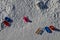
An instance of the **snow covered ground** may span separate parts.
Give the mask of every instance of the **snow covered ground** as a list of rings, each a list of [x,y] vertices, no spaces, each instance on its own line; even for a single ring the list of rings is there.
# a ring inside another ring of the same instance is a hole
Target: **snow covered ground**
[[[55,32],[55,31],[52,33],[47,33],[46,31],[41,35],[36,35],[35,32],[37,28],[42,27],[42,28],[46,26],[54,25],[55,27],[60,29],[60,5],[59,0],[49,0],[47,4],[47,6],[50,8],[43,10],[39,9],[36,4],[38,1],[43,1],[44,3],[48,0],[0,0],[0,30],[1,28],[1,23],[7,15],[9,17],[12,19],[13,19],[13,23],[12,23],[11,27],[6,28],[0,32],[0,40],[60,40],[60,32]],[[32,19],[32,23],[24,23],[23,18],[24,16],[28,16],[31,21]],[[13,8],[13,4],[15,7],[16,8]]]

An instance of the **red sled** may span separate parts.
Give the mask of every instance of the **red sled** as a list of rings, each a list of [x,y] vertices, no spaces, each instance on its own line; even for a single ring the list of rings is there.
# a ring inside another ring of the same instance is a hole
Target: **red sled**
[[[23,18],[24,22],[29,22],[29,21],[28,17],[24,16]]]
[[[3,21],[3,22],[6,27],[11,25],[9,24],[11,23],[6,22],[8,21]]]
[[[53,32],[55,29],[56,28],[52,25],[50,25],[49,27]]]
[[[23,17],[24,22],[33,22],[30,20],[28,20],[30,19],[26,16]]]

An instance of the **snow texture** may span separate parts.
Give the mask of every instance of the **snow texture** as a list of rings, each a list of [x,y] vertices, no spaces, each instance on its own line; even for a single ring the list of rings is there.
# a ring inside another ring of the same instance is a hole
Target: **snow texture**
[[[13,24],[12,22],[11,27],[8,27],[1,31],[0,34],[0,40],[60,40],[60,32],[56,32],[58,31],[55,32],[54,30],[52,34],[51,32],[51,34],[46,32],[46,31],[41,35],[36,35],[35,33],[36,29],[40,28],[38,27],[44,28],[46,26],[54,25],[55,27],[60,29],[60,0],[0,0],[0,30],[1,28],[1,24],[4,19],[6,16],[11,18],[13,20]],[[43,9],[43,10],[37,6],[37,3],[40,2],[43,1],[46,5],[47,6],[49,7],[47,9]],[[32,19],[32,23],[24,23],[23,18],[24,16],[28,16],[31,21]]]

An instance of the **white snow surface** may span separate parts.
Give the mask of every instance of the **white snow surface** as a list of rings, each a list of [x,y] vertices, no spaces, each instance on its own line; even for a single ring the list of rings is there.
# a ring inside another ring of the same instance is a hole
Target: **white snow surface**
[[[42,1],[40,0],[0,0],[0,29],[1,27],[1,23],[7,15],[9,17],[12,19],[13,19],[13,24],[12,22],[11,27],[8,27],[1,31],[0,34],[0,40],[60,40],[60,32],[57,32],[53,31],[53,33],[47,33],[46,31],[41,35],[36,35],[35,33],[36,29],[40,28],[38,27],[44,28],[46,26],[50,26],[51,24],[60,29],[60,2],[59,4],[58,0],[49,0],[48,4],[47,4],[49,8],[44,10],[45,11],[41,11],[36,4],[38,1]],[[28,16],[31,21],[32,19],[32,23],[31,23],[27,22],[29,23],[24,23],[23,18],[24,16]],[[15,5],[15,10],[11,9],[13,8],[13,5]],[[54,13],[56,16],[55,20],[54,18]],[[45,2],[48,0],[43,0]],[[59,15],[59,16],[58,17],[58,15]]]

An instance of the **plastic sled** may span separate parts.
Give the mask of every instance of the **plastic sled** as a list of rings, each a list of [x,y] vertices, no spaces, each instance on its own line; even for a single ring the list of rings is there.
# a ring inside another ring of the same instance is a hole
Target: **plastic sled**
[[[57,31],[60,32],[60,29],[57,28],[52,25],[48,27],[53,31]]]
[[[45,29],[48,33],[52,33],[52,32],[49,27],[45,27]]]
[[[55,28],[52,24],[50,27],[49,25],[50,30],[53,30],[54,32]]]
[[[38,34],[42,35],[44,31],[42,30],[44,29],[38,28],[35,33]]]
[[[40,2],[37,4],[39,8],[43,10],[48,8],[49,7],[45,4],[44,3],[42,0],[41,2]]]
[[[12,23],[13,21],[13,20],[7,17],[5,17],[5,20],[8,22]]]
[[[24,22],[33,22],[30,20],[28,20],[30,19],[26,16],[23,17]]]
[[[11,23],[6,22],[8,21],[3,21],[3,22],[6,27],[11,25],[9,24]]]

